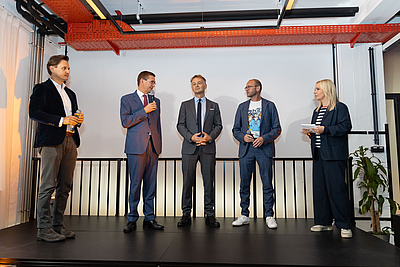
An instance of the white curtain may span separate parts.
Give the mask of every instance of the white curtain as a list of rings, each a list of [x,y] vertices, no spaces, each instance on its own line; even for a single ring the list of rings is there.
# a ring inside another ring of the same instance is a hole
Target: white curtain
[[[23,182],[24,150],[26,130],[28,98],[29,61],[30,45],[30,32],[22,26],[23,22],[4,8],[0,6],[0,229],[19,223],[19,215],[18,206],[20,186]]]

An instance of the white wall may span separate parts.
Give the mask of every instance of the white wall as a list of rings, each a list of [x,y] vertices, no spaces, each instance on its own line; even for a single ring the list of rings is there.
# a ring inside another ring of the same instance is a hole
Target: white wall
[[[396,125],[395,116],[395,104],[394,100],[386,100],[387,108],[387,112],[389,128],[390,137],[391,155],[391,164],[392,182],[393,196],[394,200],[400,203],[400,179],[399,170],[400,166],[397,165],[399,155],[396,154],[398,141],[396,137],[396,132],[400,131]],[[384,53],[385,84],[386,88],[386,93],[400,93],[400,78],[398,74],[400,73],[400,45],[394,45]],[[400,210],[398,210],[396,214],[400,214]]]
[[[356,44],[354,48],[351,48],[347,45],[338,45],[339,78],[340,99],[349,106],[353,127],[352,131],[373,131],[373,125],[370,68],[368,48],[374,44]],[[375,62],[376,66],[375,70],[376,76],[377,98],[378,120],[378,131],[384,131],[387,122],[386,115],[385,89],[384,82],[383,54],[381,45],[375,46]],[[369,148],[374,145],[374,137],[371,133],[370,135],[349,135],[349,147],[350,153],[354,151],[361,145]],[[387,166],[386,150],[387,152],[385,135],[379,135],[379,144],[384,146],[385,153],[375,153],[385,167]],[[355,205],[357,205],[358,201],[362,197],[362,193],[358,188],[358,180],[354,185],[354,193]],[[388,204],[385,202],[383,216],[389,216]],[[388,196],[387,190],[384,195]]]
[[[157,81],[156,94],[161,100],[161,105],[163,140],[163,150],[162,157],[180,157],[181,138],[176,129],[177,116],[181,102],[192,97],[189,79],[199,73],[206,77],[208,85],[206,96],[219,103],[224,127],[223,132],[217,143],[217,157],[237,157],[238,146],[231,133],[234,117],[238,104],[246,100],[243,87],[250,78],[259,78],[263,84],[262,96],[273,101],[277,106],[283,130],[281,136],[277,142],[277,157],[310,156],[309,140],[301,135],[301,123],[308,123],[315,105],[313,94],[315,81],[325,78],[332,78],[333,73],[332,60],[332,49],[330,45],[318,46],[285,46],[263,47],[153,50],[131,51],[124,51],[120,57],[111,52],[79,52],[69,49],[71,71],[69,85],[77,94],[80,109],[85,113],[85,121],[81,129],[82,145],[79,151],[79,157],[122,157],[126,130],[121,127],[119,113],[120,97],[137,89],[136,78],[138,73],[143,70],[149,70],[155,72]]]

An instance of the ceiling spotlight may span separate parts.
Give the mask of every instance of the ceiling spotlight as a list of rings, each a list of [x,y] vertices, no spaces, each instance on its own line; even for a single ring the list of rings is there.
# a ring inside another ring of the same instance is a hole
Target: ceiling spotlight
[[[287,5],[286,10],[291,10],[293,5],[295,1],[296,0],[289,0],[288,4]]]
[[[106,17],[100,10],[95,3],[91,0],[86,0],[86,1],[95,12],[101,19],[106,19]]]

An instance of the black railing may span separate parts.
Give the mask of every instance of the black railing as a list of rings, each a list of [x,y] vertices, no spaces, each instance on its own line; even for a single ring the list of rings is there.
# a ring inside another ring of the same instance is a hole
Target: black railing
[[[78,158],[74,176],[74,182],[67,207],[66,214],[92,216],[121,216],[127,214],[128,210],[129,176],[127,158]],[[277,218],[306,218],[313,217],[312,210],[312,158],[273,158],[273,182],[275,193],[275,210]],[[159,158],[157,185],[157,192],[155,202],[155,212],[157,216],[180,216],[180,198],[182,185],[181,158]],[[217,158],[215,187],[216,191],[216,217],[234,217],[238,216],[240,208],[239,185],[240,181],[238,158]],[[253,173],[252,190],[251,217],[263,216],[262,188],[258,169]],[[40,158],[33,158],[33,180],[31,200],[31,211],[35,211],[40,177]],[[202,181],[200,173],[193,187],[193,217],[200,213],[196,210],[203,205],[197,202],[203,191],[203,187],[196,184]],[[353,221],[354,216],[353,183],[349,182],[349,196]],[[351,159],[349,159],[346,179],[352,182],[351,165]],[[31,212],[31,218],[35,218],[35,212]]]

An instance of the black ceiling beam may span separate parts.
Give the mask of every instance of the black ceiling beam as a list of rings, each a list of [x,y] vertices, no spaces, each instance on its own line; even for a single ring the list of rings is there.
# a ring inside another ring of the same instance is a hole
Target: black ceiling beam
[[[23,7],[27,10],[27,6],[25,1],[21,0],[16,0],[16,9],[27,21],[31,23],[37,27],[39,31],[45,34],[48,31],[45,26],[40,23],[36,21],[36,19],[27,12],[23,10],[22,6]]]
[[[250,20],[254,20],[277,19],[279,15],[279,9],[272,9],[270,10],[253,10],[237,11],[233,11],[201,12],[173,13],[147,14],[140,14],[140,19],[143,24],[154,24],[177,23],[209,22],[231,21]],[[121,20],[123,21],[128,24],[140,24],[137,19],[136,14],[132,15],[123,15]],[[112,15],[113,19],[120,20],[121,16],[113,16]]]
[[[279,17],[280,9],[269,9],[267,10],[253,10],[231,11],[203,12],[171,13],[147,14],[140,14],[140,21],[144,24],[157,24],[180,23],[207,22],[236,21],[277,19]],[[287,10],[284,16],[284,19],[305,18],[337,17],[352,17],[359,11],[359,7],[346,7],[342,8],[311,8]],[[137,19],[136,13],[132,15],[112,16],[113,20],[121,20],[128,24],[141,24]]]
[[[57,35],[63,38],[65,33],[67,33],[67,23],[60,18],[55,18],[44,9],[36,1],[32,0],[16,0],[16,8],[19,13],[28,21],[33,24],[37,27],[40,34],[47,35]]]
[[[334,17],[352,17],[356,16],[354,15],[359,12],[359,7],[342,7],[340,8],[313,8],[295,9],[287,10],[285,15],[285,19],[311,18]]]
[[[33,0],[28,0],[27,3],[27,8],[29,12],[35,19],[37,21],[41,23],[61,37],[64,38],[64,34],[68,33],[67,32],[67,26],[59,23],[47,12],[37,3]]]

